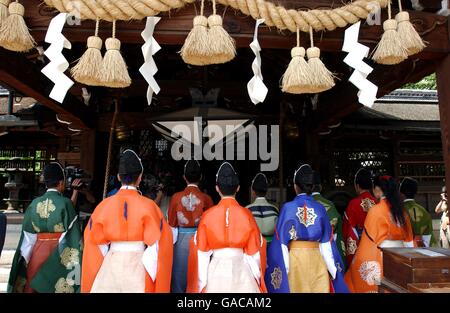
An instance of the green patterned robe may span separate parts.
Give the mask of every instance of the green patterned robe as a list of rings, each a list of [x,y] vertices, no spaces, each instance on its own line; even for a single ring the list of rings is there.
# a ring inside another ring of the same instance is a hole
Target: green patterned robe
[[[27,262],[23,254],[29,257],[35,242],[37,233],[47,233],[62,232],[58,246],[43,264],[30,283],[30,287],[34,290],[40,293],[72,293],[79,292],[81,276],[82,244],[82,236],[77,214],[70,199],[63,196],[57,191],[49,190],[44,195],[33,200],[25,213],[22,228],[21,237],[13,261],[7,288],[8,293],[23,292],[27,277]],[[29,255],[25,252],[29,250]]]
[[[430,244],[431,247],[437,247],[438,243],[433,233],[432,219],[430,213],[413,199],[406,199],[404,202],[404,207],[407,211],[410,217],[411,225],[413,229],[414,236],[424,236],[431,235]]]
[[[336,237],[335,241],[344,265],[345,266],[346,257],[345,250],[345,243],[343,239],[342,230],[342,217],[337,210],[334,203],[324,197],[319,193],[313,193],[312,195],[315,201],[316,201],[323,205],[326,209],[329,220],[333,230],[333,233]]]

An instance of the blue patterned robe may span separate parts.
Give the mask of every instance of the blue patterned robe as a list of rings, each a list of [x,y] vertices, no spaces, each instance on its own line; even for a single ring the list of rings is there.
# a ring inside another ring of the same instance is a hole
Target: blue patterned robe
[[[267,264],[268,264],[265,276],[266,285],[269,293],[289,293],[290,291],[286,266],[284,262],[282,245],[288,246],[290,240],[315,241],[322,243],[330,242],[334,261],[337,269],[335,279],[331,281],[335,293],[347,293],[349,291],[343,277],[343,272],[344,266],[338,250],[332,236],[332,229],[325,208],[310,196],[305,194],[300,194],[295,197],[293,201],[285,203],[282,208],[280,214],[276,227],[276,232],[268,251]]]

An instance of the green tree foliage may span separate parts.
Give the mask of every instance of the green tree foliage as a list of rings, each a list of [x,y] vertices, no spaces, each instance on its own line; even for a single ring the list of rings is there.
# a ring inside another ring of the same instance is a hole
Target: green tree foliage
[[[435,90],[437,89],[436,78],[436,74],[434,73],[430,75],[425,77],[421,80],[419,82],[413,83],[409,83],[403,86],[402,88],[407,89],[412,89],[431,90]]]

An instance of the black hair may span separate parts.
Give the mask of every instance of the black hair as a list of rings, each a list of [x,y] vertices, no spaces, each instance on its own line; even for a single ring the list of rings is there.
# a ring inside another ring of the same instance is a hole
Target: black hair
[[[417,193],[418,191],[418,182],[414,179],[410,177],[405,177],[401,183],[400,186],[400,193],[404,194],[406,198],[413,199]]]
[[[54,188],[58,187],[59,183],[63,180],[49,180],[45,181],[45,184],[47,188]]]
[[[384,195],[389,203],[390,211],[396,223],[400,224],[401,226],[405,226],[406,224],[403,206],[400,199],[400,195],[398,189],[397,184],[394,178],[389,176],[383,176],[377,175],[373,181],[373,185],[379,187],[383,191]]]
[[[300,188],[301,192],[303,192],[309,195],[312,193],[313,189],[313,184],[296,183],[296,185]]]
[[[314,171],[313,176],[313,186],[312,191],[315,192],[321,192],[322,187],[321,183],[321,179],[320,172],[318,171]]]
[[[252,188],[255,193],[257,197],[265,197],[267,193],[267,189],[261,190],[263,189],[259,189],[257,190],[253,188]]]
[[[216,185],[218,186],[220,193],[224,196],[231,196],[236,194],[239,184],[239,178],[232,165],[227,162],[223,162],[219,168],[216,177]]]
[[[138,179],[141,174],[142,173],[136,173],[134,174],[119,174],[120,182],[121,180],[122,184],[127,185],[136,184],[136,183]]]
[[[304,192],[309,195],[313,192],[312,191],[314,183],[314,172],[309,164],[303,164],[295,171],[294,176],[294,183],[299,187],[302,192]]]
[[[184,175],[186,179],[189,183],[197,183],[200,181],[201,177],[201,169],[198,167],[194,167],[190,168],[186,168]]]
[[[236,194],[239,184],[231,184],[233,185],[227,184],[223,184],[219,182],[217,182],[217,185],[220,191],[223,196],[232,196],[235,194]]]
[[[362,168],[356,173],[355,178],[355,184],[359,186],[360,188],[364,190],[368,190],[372,189],[373,185],[371,172],[363,168]]]

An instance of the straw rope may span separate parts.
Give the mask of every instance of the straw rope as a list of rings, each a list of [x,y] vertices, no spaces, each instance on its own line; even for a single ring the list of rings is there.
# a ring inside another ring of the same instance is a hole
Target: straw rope
[[[329,31],[355,23],[362,19],[366,19],[368,15],[373,9],[373,5],[377,5],[382,8],[387,6],[388,0],[357,0],[338,8],[330,9],[317,9],[305,11],[284,8],[283,6],[277,5],[267,0],[217,0],[217,2],[225,6],[229,6],[242,12],[243,14],[252,16],[255,19],[263,18],[267,26],[274,26],[281,30],[287,29],[292,32],[296,32],[297,27],[304,32],[308,32],[310,25],[315,31],[328,30]],[[98,18],[108,21],[119,20],[138,20],[143,19],[148,16],[154,16],[162,12],[183,7],[188,4],[194,3],[197,0],[79,0],[75,1],[71,0],[43,0],[47,5],[53,7],[61,12],[71,12],[75,4],[80,12],[82,19],[96,20]]]

